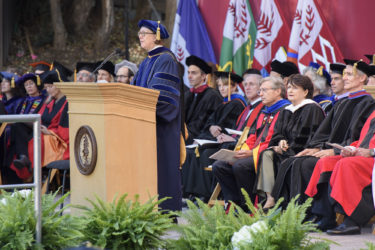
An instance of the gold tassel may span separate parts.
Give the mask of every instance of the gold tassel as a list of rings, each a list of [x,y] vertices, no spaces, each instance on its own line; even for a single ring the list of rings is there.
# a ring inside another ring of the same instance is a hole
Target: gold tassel
[[[56,69],[55,69],[57,73],[59,81],[62,82],[63,82],[60,76],[60,74],[58,70]]]
[[[362,61],[362,59],[360,60],[355,63],[354,62],[353,69],[353,75],[356,76],[357,74],[357,68],[358,62]]]
[[[15,88],[15,80],[14,75],[11,79],[11,88]]]
[[[321,76],[323,76],[323,71],[324,67],[322,66],[320,66],[317,71],[317,74]]]
[[[50,65],[50,69],[49,70],[51,71],[53,69],[54,65],[53,63]]]
[[[74,82],[77,82],[77,69],[74,69]]]
[[[39,75],[36,75],[37,81],[37,86],[40,86],[41,84],[41,80]]]
[[[356,76],[357,74],[357,63],[354,63],[353,68],[353,75]]]
[[[156,34],[156,40],[159,41],[161,40],[160,30],[160,26],[159,25],[160,25],[160,21],[158,21],[158,25],[157,29]]]
[[[372,64],[375,65],[375,55],[374,53],[372,60]]]
[[[230,103],[231,99],[231,74],[229,71],[228,82],[228,100]]]
[[[194,153],[195,151],[196,158],[199,158],[200,156],[198,148],[200,146],[198,146],[196,147]]]

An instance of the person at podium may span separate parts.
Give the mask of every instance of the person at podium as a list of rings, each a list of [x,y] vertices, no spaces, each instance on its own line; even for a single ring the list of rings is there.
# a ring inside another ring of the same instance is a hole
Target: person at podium
[[[169,37],[168,32],[164,26],[158,22],[150,20],[140,20],[138,24],[139,30],[138,35],[141,47],[148,52],[148,55],[139,66],[139,70],[130,84],[160,91],[156,109],[157,160],[158,176],[158,189],[159,199],[166,197],[171,197],[159,205],[162,210],[181,210],[182,206],[182,197],[180,171],[179,169],[180,163],[180,82],[178,70],[178,64],[172,52],[167,48],[163,46],[162,40]]]

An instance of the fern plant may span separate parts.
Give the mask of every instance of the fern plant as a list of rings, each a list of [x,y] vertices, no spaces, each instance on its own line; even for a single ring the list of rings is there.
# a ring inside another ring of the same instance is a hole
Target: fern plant
[[[125,200],[128,194],[123,194],[116,202],[116,196],[111,203],[105,202],[96,196],[96,202],[88,200],[92,206],[92,208],[85,206],[76,206],[84,210],[84,214],[83,218],[87,222],[83,231],[86,240],[90,242],[94,245],[103,248],[114,249],[142,249],[159,248],[164,246],[165,242],[161,237],[172,225],[172,219],[169,214],[163,213],[157,210],[157,206],[166,199],[155,201],[156,197],[150,199],[144,204],[140,204],[138,195],[135,196],[134,201],[130,200]]]
[[[42,244],[37,246],[35,239],[35,231],[36,221],[34,207],[34,193],[26,194],[16,191],[14,194],[3,192],[1,196],[0,209],[0,249],[59,249],[71,246],[78,246],[82,240],[83,234],[80,232],[82,223],[80,219],[67,214],[60,216],[62,210],[57,209],[59,206],[69,194],[66,194],[55,202],[57,192],[51,195],[42,195]]]
[[[298,205],[295,198],[292,200],[285,211],[281,213],[280,205],[282,200],[278,201],[275,207],[266,214],[262,209],[256,209],[251,202],[247,193],[243,189],[242,191],[245,197],[247,206],[251,212],[251,216],[235,205],[230,207],[228,214],[225,214],[223,207],[217,204],[211,208],[206,204],[199,200],[197,200],[199,206],[195,206],[192,202],[188,201],[189,210],[184,213],[176,213],[188,222],[183,225],[177,225],[176,229],[182,236],[176,240],[169,240],[168,245],[168,249],[272,249],[328,249],[328,242],[313,241],[307,234],[312,231],[317,231],[314,225],[309,222],[303,222],[306,210],[311,205],[311,199],[302,205]],[[248,233],[252,239],[233,245],[232,240],[233,235],[246,225],[250,226],[254,224],[262,225],[259,229]]]

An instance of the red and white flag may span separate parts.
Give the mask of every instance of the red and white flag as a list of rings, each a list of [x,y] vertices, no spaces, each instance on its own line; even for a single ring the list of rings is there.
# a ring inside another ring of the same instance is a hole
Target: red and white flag
[[[337,62],[343,62],[343,55],[335,40],[325,19],[321,10],[314,0],[298,0],[297,8],[295,14],[289,42],[288,53],[288,61],[296,62],[301,70],[312,61],[323,65],[328,69],[330,63]]]
[[[284,62],[286,58],[286,53],[285,49],[288,43],[290,33],[290,29],[286,21],[284,16],[280,10],[277,0],[262,0],[261,5],[261,12],[259,20],[257,24],[257,33],[255,47],[254,58],[254,62],[253,67],[260,70],[265,69],[270,73],[270,63],[280,52],[285,55],[284,58],[285,59],[277,58]]]

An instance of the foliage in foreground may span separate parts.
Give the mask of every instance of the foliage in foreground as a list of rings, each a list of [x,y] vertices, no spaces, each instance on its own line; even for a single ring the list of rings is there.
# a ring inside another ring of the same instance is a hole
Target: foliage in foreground
[[[32,191],[28,190],[22,190],[18,192],[10,193],[2,192],[0,204],[0,249],[15,249],[19,250],[26,249],[61,249],[70,246],[77,246],[82,240],[83,234],[80,232],[82,223],[79,219],[68,214],[59,215],[63,210],[57,209],[64,200],[69,194],[69,192],[56,201],[55,200],[57,192],[51,195],[42,195],[42,245],[37,245],[35,239],[35,234],[36,220],[34,208],[34,195]]]
[[[262,209],[256,209],[250,200],[246,192],[242,190],[246,198],[247,205],[252,214],[251,216],[243,211],[239,206],[231,206],[227,215],[225,213],[223,207],[217,204],[212,208],[198,199],[198,206],[195,206],[192,202],[188,201],[189,210],[183,213],[178,213],[178,215],[186,219],[188,224],[175,226],[181,234],[180,240],[170,240],[168,244],[168,249],[274,249],[329,249],[328,243],[319,241],[312,242],[313,238],[309,237],[308,233],[316,230],[315,226],[310,222],[303,222],[306,213],[306,209],[311,205],[312,200],[310,199],[302,205],[298,205],[295,197],[289,204],[286,210],[282,212],[279,206],[282,200],[279,200],[275,207],[265,214]],[[238,237],[233,237],[234,233],[238,232],[243,226],[247,225],[251,227],[254,223],[256,230],[250,230],[244,238]],[[237,239],[232,240],[232,237]]]
[[[85,211],[83,218],[86,222],[83,232],[86,240],[99,247],[109,249],[141,249],[160,248],[164,246],[166,242],[160,238],[173,224],[169,214],[163,214],[157,210],[157,206],[166,199],[155,201],[156,197],[150,199],[144,204],[140,204],[138,195],[136,195],[134,201],[130,200],[124,201],[128,194],[124,194],[116,201],[116,196],[111,203],[105,202],[96,196],[96,202],[88,200],[93,207],[77,206]]]

